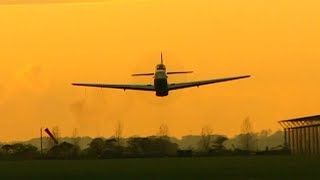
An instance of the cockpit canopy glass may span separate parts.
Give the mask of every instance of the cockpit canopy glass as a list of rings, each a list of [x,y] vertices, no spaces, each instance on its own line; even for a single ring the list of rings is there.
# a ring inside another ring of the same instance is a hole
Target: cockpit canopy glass
[[[156,68],[158,70],[166,70],[166,69],[165,65],[161,64],[158,64]]]

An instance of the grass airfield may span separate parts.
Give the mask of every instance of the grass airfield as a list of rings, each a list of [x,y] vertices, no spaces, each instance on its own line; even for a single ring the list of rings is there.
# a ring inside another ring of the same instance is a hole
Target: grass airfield
[[[306,157],[284,156],[254,156],[244,157],[220,157],[166,158],[140,159],[119,159],[97,160],[40,160],[22,161],[18,160],[12,161],[0,161],[0,179],[64,179],[156,179],[304,179],[320,179],[320,157]]]

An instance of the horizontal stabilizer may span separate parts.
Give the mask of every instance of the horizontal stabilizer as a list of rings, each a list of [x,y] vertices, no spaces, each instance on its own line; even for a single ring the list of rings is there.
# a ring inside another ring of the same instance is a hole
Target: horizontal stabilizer
[[[140,73],[136,74],[132,74],[132,76],[152,76],[155,74],[153,73]]]
[[[180,74],[193,73],[193,71],[177,71],[173,72],[167,72],[167,74]]]

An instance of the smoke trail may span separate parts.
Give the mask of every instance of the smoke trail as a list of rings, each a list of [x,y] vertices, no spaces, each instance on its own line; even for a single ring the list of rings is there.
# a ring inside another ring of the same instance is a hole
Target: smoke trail
[[[88,105],[86,99],[79,99],[70,104],[70,110],[74,116],[77,122],[80,127],[79,127],[82,134],[86,134],[88,127],[89,124],[88,123],[87,119],[90,113],[89,114]]]
[[[133,97],[124,93],[119,92],[105,96],[103,90],[97,90],[93,89],[91,90],[87,90],[85,97],[77,99],[69,105],[69,109],[75,121],[75,125],[79,127],[82,134],[81,135],[106,136],[114,134],[114,124],[118,121],[124,121],[124,125],[126,123],[125,119],[126,120],[131,111],[134,106]]]
[[[102,96],[97,97],[96,93],[92,94],[87,94],[86,97],[76,100],[70,104],[70,110],[73,115],[76,122],[79,127],[82,134],[80,135],[90,135],[88,134],[95,135],[100,134],[100,131],[104,130],[103,129],[101,125],[103,120],[107,117],[106,105],[105,104],[105,100]],[[92,132],[98,133],[96,134],[92,134]]]

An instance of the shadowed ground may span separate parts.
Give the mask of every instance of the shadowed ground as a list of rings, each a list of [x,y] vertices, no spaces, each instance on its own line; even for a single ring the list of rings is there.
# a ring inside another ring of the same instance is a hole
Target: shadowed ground
[[[104,179],[108,178],[115,179],[213,179],[211,178],[220,179],[319,179],[320,175],[318,172],[320,165],[320,157],[302,157],[280,156],[268,156],[264,157],[223,157],[201,158],[170,158],[148,159],[125,159],[103,160],[48,160],[26,161],[0,161],[0,179]]]

